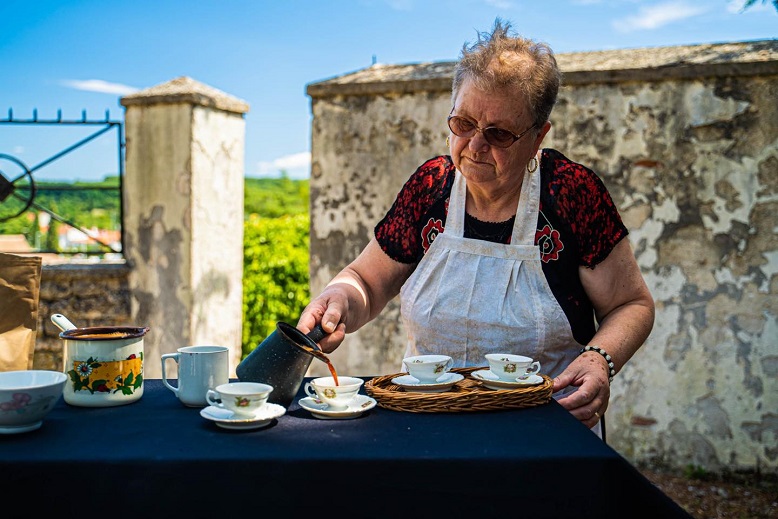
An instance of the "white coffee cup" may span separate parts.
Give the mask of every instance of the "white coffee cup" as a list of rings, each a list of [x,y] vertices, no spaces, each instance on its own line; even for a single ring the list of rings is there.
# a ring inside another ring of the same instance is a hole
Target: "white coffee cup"
[[[338,385],[336,385],[333,377],[320,377],[306,383],[304,389],[306,393],[311,397],[319,400],[326,404],[330,410],[345,410],[357,395],[364,381],[360,378],[338,376]]]
[[[161,378],[164,385],[174,392],[180,401],[185,405],[191,407],[203,407],[207,405],[206,394],[208,390],[229,382],[229,348],[222,346],[187,346],[178,349],[176,353],[162,354],[161,359]],[[166,364],[168,359],[174,360],[178,365],[178,387],[171,385],[166,375]]]
[[[490,371],[501,380],[508,381],[513,381],[526,378],[530,375],[539,373],[541,366],[539,361],[534,361],[532,358],[520,355],[505,353],[492,353],[485,355],[490,367]]]
[[[266,404],[273,387],[267,384],[256,382],[229,382],[231,383],[222,384],[213,389],[209,389],[206,394],[206,400],[209,405],[213,406],[233,412],[235,415],[249,417],[253,416]]]
[[[453,363],[453,359],[449,356],[443,355],[419,355],[404,358],[403,362],[409,374],[418,380],[422,383],[435,383],[439,377],[449,371]]]

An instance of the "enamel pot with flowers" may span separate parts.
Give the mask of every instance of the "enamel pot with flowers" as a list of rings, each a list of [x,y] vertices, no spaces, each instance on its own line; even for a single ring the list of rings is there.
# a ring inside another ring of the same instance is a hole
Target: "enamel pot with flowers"
[[[64,342],[64,372],[68,378],[63,391],[63,398],[67,404],[85,407],[105,407],[131,404],[142,397],[144,389],[143,367],[144,353],[144,337],[149,330],[149,327],[117,326],[92,327],[78,328],[60,314],[55,314],[50,319],[63,331],[58,335]]]

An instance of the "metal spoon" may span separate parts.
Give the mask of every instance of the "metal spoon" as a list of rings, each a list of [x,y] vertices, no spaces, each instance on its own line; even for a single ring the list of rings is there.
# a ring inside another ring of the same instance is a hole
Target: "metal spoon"
[[[61,314],[53,314],[50,319],[61,331],[66,331],[78,328],[71,321]]]

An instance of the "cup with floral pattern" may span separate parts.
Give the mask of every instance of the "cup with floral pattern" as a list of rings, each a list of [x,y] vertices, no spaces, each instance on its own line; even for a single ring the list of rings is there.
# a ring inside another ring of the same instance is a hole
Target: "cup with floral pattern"
[[[308,396],[327,404],[329,410],[338,411],[347,409],[357,395],[364,382],[361,378],[353,377],[339,376],[337,380],[332,377],[322,377],[316,378],[305,384],[304,390]]]
[[[541,365],[539,361],[535,361],[530,357],[515,354],[505,353],[492,353],[485,356],[489,364],[490,371],[501,380],[506,381],[515,381],[519,379],[525,379],[531,375],[539,373]]]
[[[428,354],[430,355],[417,355],[404,358],[403,362],[409,374],[423,384],[431,384],[436,382],[438,378],[442,376],[449,371],[453,363],[453,359],[449,356]]]
[[[209,389],[206,394],[206,400],[209,405],[230,411],[238,417],[253,417],[266,404],[273,387],[267,384],[256,382],[231,382],[217,386],[213,389]]]

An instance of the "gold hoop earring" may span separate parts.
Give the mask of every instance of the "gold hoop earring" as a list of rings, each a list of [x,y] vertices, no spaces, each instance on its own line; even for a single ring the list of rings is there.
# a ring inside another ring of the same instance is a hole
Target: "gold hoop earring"
[[[450,143],[448,135],[446,138],[446,146],[449,147],[450,147]]]
[[[538,159],[537,158],[533,156],[529,161],[527,167],[528,172],[532,173],[536,171],[539,165]]]

